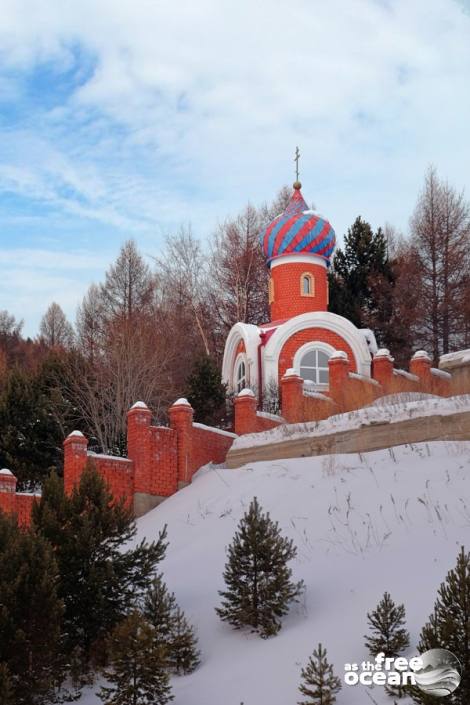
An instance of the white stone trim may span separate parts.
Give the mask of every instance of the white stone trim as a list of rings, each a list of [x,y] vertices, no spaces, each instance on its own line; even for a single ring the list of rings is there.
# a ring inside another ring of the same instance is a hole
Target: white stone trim
[[[258,346],[261,341],[260,336],[260,330],[256,325],[241,323],[236,323],[230,331],[225,344],[224,354],[222,366],[222,380],[227,386],[229,391],[234,391],[233,380],[238,344],[243,340],[245,347],[247,381],[251,386],[258,387]]]
[[[322,341],[310,341],[301,346],[297,351],[294,356],[293,364],[294,368],[300,377],[300,361],[304,354],[310,350],[319,350],[331,357],[336,351],[334,347]]]
[[[193,428],[197,428],[204,431],[221,435],[232,438],[238,438],[237,434],[232,433],[225,430],[199,423],[195,422],[193,424]]]
[[[272,335],[264,349],[264,382],[272,377],[277,380],[278,376],[278,362],[281,351],[285,343],[296,333],[311,327],[321,328],[335,333],[345,341],[351,348],[358,373],[370,377],[371,356],[366,341],[356,326],[342,316],[328,312],[309,312],[295,317],[280,325]],[[315,340],[308,343],[314,344]]]
[[[237,373],[241,362],[243,362],[245,366],[245,370],[244,383],[245,388],[249,386],[250,382],[249,372],[249,368],[246,353],[241,351],[237,356],[235,360],[233,369],[232,374],[232,379],[231,386],[234,391],[237,391],[238,383]]]
[[[325,259],[317,255],[313,254],[309,255],[309,254],[304,253],[302,254],[279,255],[270,260],[270,264],[271,270],[277,266],[294,263],[298,264],[301,263],[312,265],[313,264],[322,266],[326,269],[327,265]]]

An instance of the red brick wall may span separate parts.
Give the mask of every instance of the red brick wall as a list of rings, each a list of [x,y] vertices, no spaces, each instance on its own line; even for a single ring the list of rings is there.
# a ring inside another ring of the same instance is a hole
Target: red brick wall
[[[115,500],[126,499],[126,506],[132,506],[134,491],[134,466],[132,461],[126,458],[116,458],[95,454],[90,454],[89,457],[94,463],[97,470],[108,486]]]
[[[256,432],[259,432],[272,429],[282,425],[283,421],[280,419],[277,421],[273,419],[262,416],[258,411],[256,417]]]
[[[348,344],[337,334],[322,328],[316,328],[312,327],[299,331],[293,335],[287,340],[282,349],[279,357],[278,368],[278,379],[282,379],[287,369],[292,368],[295,354],[300,347],[309,342],[323,342],[328,344],[337,350],[341,350],[347,353],[349,361],[349,371],[356,372],[356,367],[352,350]]]
[[[17,481],[13,475],[0,475],[0,510],[11,516],[16,516],[19,525],[27,527],[30,526],[32,508],[34,503],[39,496],[28,493],[16,493],[16,487]]]
[[[64,490],[69,495],[73,488],[80,480],[81,475],[85,467],[87,460],[87,453],[88,441],[80,432],[72,432],[64,441]]]
[[[16,513],[18,520],[18,524],[21,526],[29,527],[31,523],[31,517],[33,505],[37,499],[38,501],[41,496],[35,495],[18,493],[16,496]]]
[[[277,421],[274,419],[266,417],[257,412],[257,402],[254,394],[245,393],[249,390],[244,390],[241,394],[235,398],[234,402],[235,406],[235,420],[234,425],[236,434],[241,435],[268,430],[282,424],[282,420]]]
[[[281,379],[282,402],[282,414],[288,423],[298,423],[306,421],[320,420],[327,418],[331,415],[339,411],[333,401],[329,398],[313,397],[304,394],[303,387],[303,379],[296,375],[291,374]]]
[[[220,463],[224,462],[227,453],[233,443],[234,437],[223,434],[212,430],[208,427],[202,428],[197,425],[193,425],[192,430],[192,447],[191,470],[191,477],[201,467],[209,462]]]
[[[302,262],[296,263],[292,262],[271,267],[271,277],[274,288],[274,298],[270,305],[272,321],[287,319],[305,313],[313,311],[326,311],[328,304],[328,285],[326,268],[318,264]],[[301,277],[303,273],[310,273],[314,281],[314,296],[301,296]]]
[[[155,427],[150,427],[151,437],[151,458],[153,470],[149,489],[149,493],[157,496],[166,497],[174,494],[177,490],[177,435],[175,431],[166,427]]]

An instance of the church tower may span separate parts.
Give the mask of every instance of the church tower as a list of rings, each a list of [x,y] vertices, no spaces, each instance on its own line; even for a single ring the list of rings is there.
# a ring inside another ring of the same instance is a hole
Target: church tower
[[[299,152],[297,148],[295,158],[297,165],[293,191],[286,208],[260,234],[261,245],[270,272],[269,287],[270,320],[258,325],[239,322],[232,327],[226,340],[222,369],[222,377],[230,393],[240,394],[246,386],[257,391],[259,404],[267,396],[279,389],[285,376],[303,380],[306,393],[329,394],[329,361],[332,356],[340,361],[346,373],[369,377],[371,373],[371,355],[377,351],[376,341],[371,330],[360,330],[350,320],[328,311],[328,269],[335,246],[335,232],[327,220],[309,208],[302,195],[298,171]]]
[[[335,232],[328,221],[309,209],[302,195],[300,182],[296,181],[293,186],[294,190],[288,205],[284,212],[275,218],[260,235],[261,242],[270,272],[269,289],[269,299],[272,322],[283,321],[305,313],[328,310],[328,283],[327,270],[335,245]]]

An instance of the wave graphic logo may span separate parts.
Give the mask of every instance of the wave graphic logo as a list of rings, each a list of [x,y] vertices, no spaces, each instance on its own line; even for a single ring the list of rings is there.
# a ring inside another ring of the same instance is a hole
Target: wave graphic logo
[[[420,655],[421,664],[419,668],[415,670],[415,681],[420,690],[435,697],[444,697],[449,695],[455,691],[460,684],[462,670],[460,662],[453,653],[445,649],[432,649]]]

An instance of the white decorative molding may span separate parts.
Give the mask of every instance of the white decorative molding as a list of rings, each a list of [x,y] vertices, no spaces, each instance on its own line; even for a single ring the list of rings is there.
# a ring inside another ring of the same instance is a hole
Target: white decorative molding
[[[297,351],[294,356],[293,365],[299,376],[300,374],[300,363],[302,358],[304,354],[311,350],[320,350],[330,357],[337,351],[334,347],[322,341],[309,341],[300,347]]]
[[[277,266],[294,263],[298,264],[300,263],[320,265],[325,268],[327,267],[326,261],[319,255],[302,253],[302,254],[279,255],[270,260],[270,264],[271,270]]]
[[[370,377],[371,356],[365,338],[356,327],[349,321],[341,316],[328,312],[309,312],[295,317],[280,325],[270,338],[264,350],[264,381],[273,378],[277,380],[278,372],[278,362],[281,351],[286,342],[296,333],[309,328],[321,328],[335,333],[350,346],[354,356],[354,360],[358,373]],[[309,345],[315,342],[310,340]]]
[[[228,387],[229,391],[234,391],[233,386],[233,378],[237,353],[237,349],[240,342],[243,341],[245,346],[247,383],[251,386],[258,387],[259,382],[258,377],[258,346],[260,342],[260,330],[256,325],[241,323],[236,323],[230,331],[226,341],[222,366],[222,380]]]

